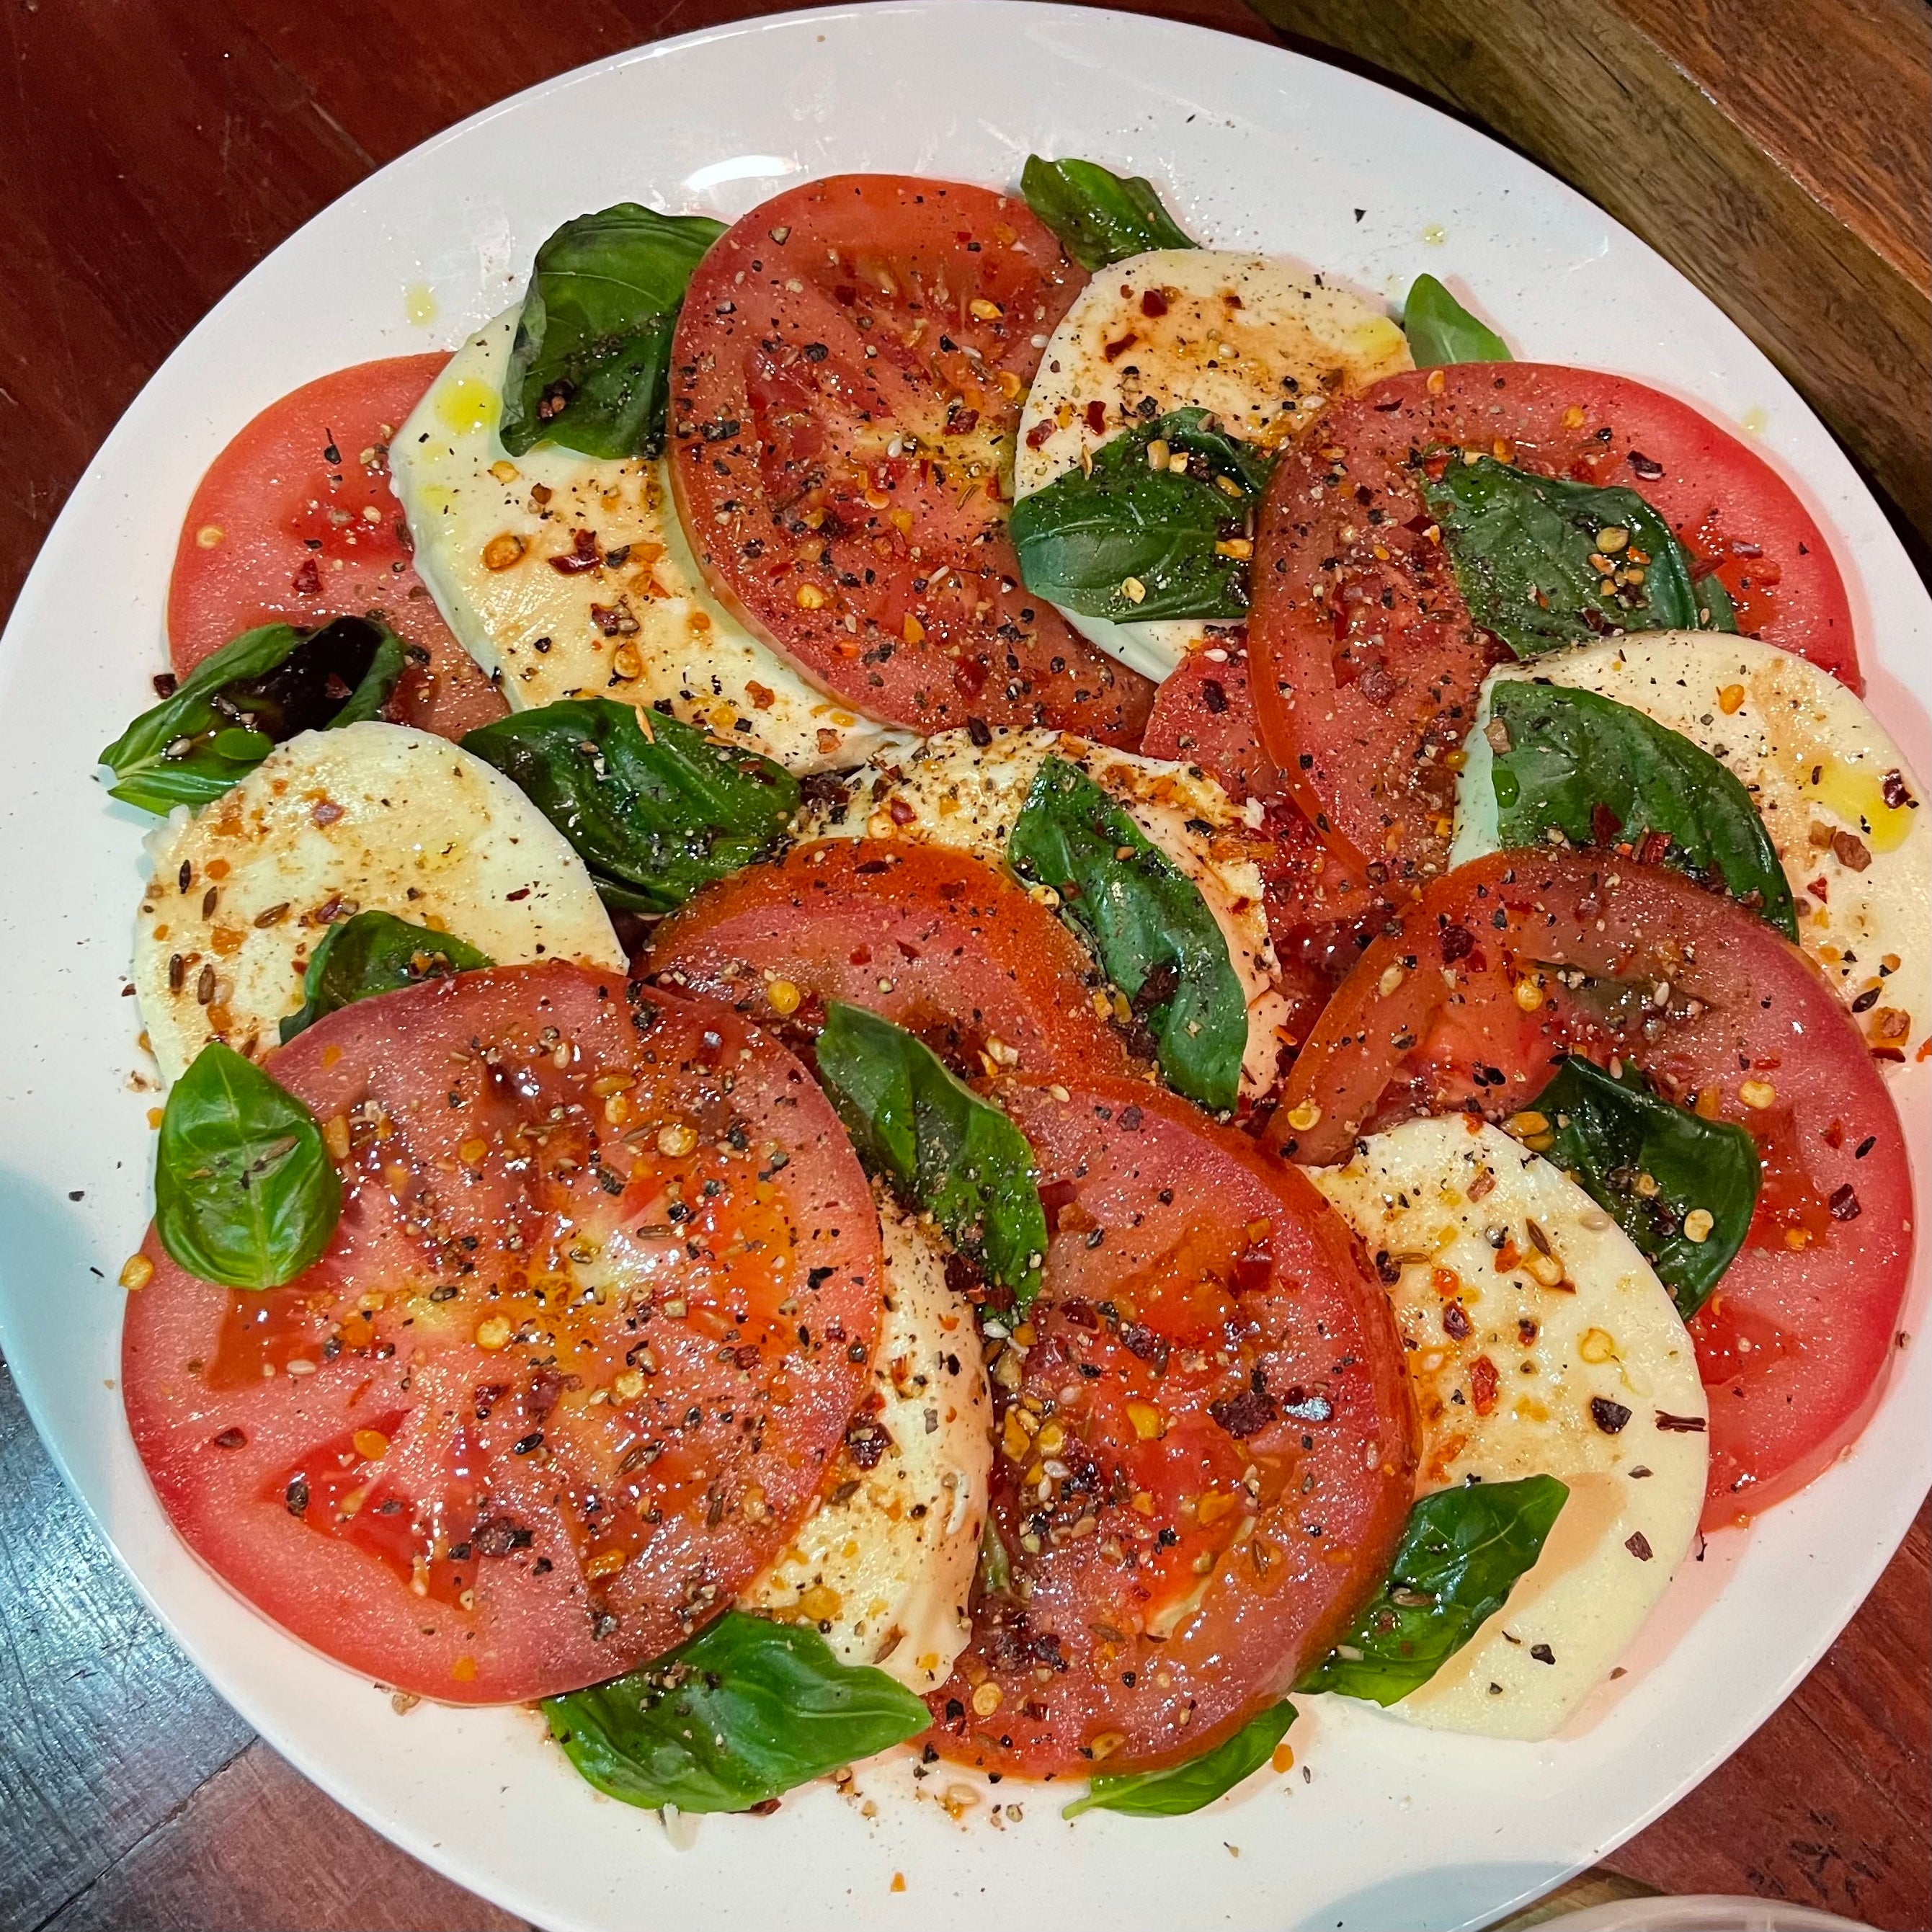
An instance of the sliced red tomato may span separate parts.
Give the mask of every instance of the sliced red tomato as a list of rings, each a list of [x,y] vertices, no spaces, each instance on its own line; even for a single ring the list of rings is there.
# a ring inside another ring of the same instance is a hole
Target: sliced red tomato
[[[1260,735],[1305,813],[1357,877],[1416,886],[1442,868],[1448,848],[1456,782],[1452,758],[1470,726],[1482,676],[1508,650],[1473,622],[1418,488],[1417,465],[1433,452],[1478,449],[1535,472],[1635,488],[1732,591],[1742,629],[1803,655],[1860,689],[1849,603],[1827,540],[1789,484],[1736,437],[1678,400],[1624,378],[1550,365],[1479,364],[1397,375],[1328,409],[1312,435],[1282,457],[1272,480],[1257,533],[1251,640]]]
[[[1051,725],[1129,748],[1137,744],[1152,694],[1148,681],[1113,664],[1022,586],[1000,492],[1022,404],[1044,342],[1085,279],[1024,203],[976,187],[896,176],[846,176],[813,182],[777,196],[742,218],[710,250],[692,278],[675,339],[672,398],[673,472],[679,508],[714,591],[809,677],[872,715],[931,732],[968,722]]]
[[[1911,1258],[1911,1180],[1899,1117],[1855,1025],[1808,959],[1754,914],[1665,869],[1604,862],[1582,854],[1504,853],[1459,868],[1430,889],[1393,933],[1376,940],[1325,1013],[1295,1066],[1274,1127],[1294,1159],[1316,1162],[1342,1158],[1355,1135],[1414,1114],[1466,1108],[1502,1120],[1528,1106],[1564,1052],[1635,1064],[1676,1102],[1744,1126],[1758,1144],[1765,1180],[1747,1244],[1691,1326],[1712,1408],[1708,1526],[1754,1513],[1810,1480],[1858,1432],[1886,1373]]]
[[[639,970],[648,976],[728,1001],[758,1022],[816,1035],[827,999],[865,1005],[915,1034],[950,1064],[974,1076],[1000,1063],[1042,1077],[1065,1066],[1126,1075],[1132,1066],[1120,1035],[1095,1012],[1093,962],[1061,923],[1009,878],[965,854],[909,842],[831,840],[794,848],[778,861],[746,868],[704,890],[661,926]]]
[[[184,521],[170,586],[167,619],[171,661],[178,676],[244,629],[273,621],[315,626],[336,616],[376,614],[421,654],[388,707],[392,718],[452,737],[506,714],[504,702],[448,629],[412,566],[407,526],[389,484],[388,442],[449,358],[435,354],[382,359],[338,371],[296,389],[257,416],[227,446],[198,485]]]
[[[136,1444],[171,1520],[199,1556],[262,1612],[338,1662],[404,1690],[460,1702],[524,1700],[602,1679],[661,1653],[724,1608],[781,1546],[807,1508],[864,1388],[881,1304],[878,1222],[864,1176],[826,1101],[794,1057],[728,1008],[553,963],[466,974],[344,1008],[269,1058],[268,1070],[322,1121],[345,1183],[346,1209],[328,1252],[295,1283],[267,1293],[230,1292],[187,1276],[148,1238],[154,1280],[129,1302],[122,1350],[125,1402]]]
[[[1191,654],[1158,688],[1140,749],[1148,756],[1199,764],[1234,797],[1274,800],[1286,796],[1280,770],[1260,742],[1249,685],[1249,668],[1245,647],[1224,644],[1214,658],[1204,652]]]
[[[1231,644],[1220,659],[1192,655],[1160,686],[1142,748],[1147,755],[1198,764],[1234,796],[1260,798],[1266,806],[1262,829],[1268,843],[1256,853],[1266,886],[1268,923],[1291,1010],[1283,1024],[1290,1036],[1305,1038],[1328,999],[1388,915],[1381,894],[1362,884],[1324,846],[1284,784],[1280,772],[1261,742],[1256,726],[1246,650]]]
[[[1398,1337],[1358,1242],[1300,1174],[1158,1089],[1066,1073],[1063,1086],[1005,1084],[998,1096],[1035,1149],[1053,1232],[1042,1297],[1022,1331],[1018,1385],[1010,1393],[995,1373],[999,1428],[992,1516],[1010,1558],[1013,1586],[977,1601],[973,1642],[932,1704],[939,1750],[982,1768],[1034,1775],[1148,1768],[1199,1754],[1290,1688],[1302,1666],[1325,1649],[1384,1573],[1412,1497],[1413,1426]]]

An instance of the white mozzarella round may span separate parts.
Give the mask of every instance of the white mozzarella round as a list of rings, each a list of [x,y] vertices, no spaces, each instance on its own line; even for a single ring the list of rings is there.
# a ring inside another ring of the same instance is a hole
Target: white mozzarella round
[[[1272,449],[1292,439],[1330,400],[1412,366],[1405,336],[1376,304],[1276,259],[1214,250],[1168,250],[1132,256],[1096,274],[1049,339],[1022,414],[1015,460],[1015,494],[1024,497],[1076,466],[1121,430],[1179,407],[1198,406],[1214,412],[1230,434]],[[1128,625],[1066,612],[1072,625],[1116,659],[1159,681],[1208,638],[1204,620],[1180,620]]]
[[[1347,1164],[1310,1175],[1396,1281],[1388,1291],[1404,1347],[1421,1436],[1420,1490],[1550,1474],[1570,1492],[1536,1564],[1518,1580],[1506,1604],[1425,1684],[1390,1708],[1430,1727],[1526,1740],[1550,1736],[1616,1666],[1690,1546],[1702,1508],[1707,1470],[1706,1404],[1691,1342],[1668,1293],[1636,1249],[1578,1185],[1499,1130],[1462,1115],[1412,1122],[1362,1142]]]
[[[332,924],[362,910],[380,910],[464,940],[500,965],[559,958],[621,972],[626,961],[584,866],[561,834],[506,777],[447,740],[409,728],[369,721],[337,730],[306,733],[278,747],[233,789],[191,817],[180,809],[148,839],[154,866],[137,917],[134,975],[143,1025],[164,1078],[175,1080],[212,1038],[256,1059],[278,1042],[278,1022],[302,1004],[302,978],[313,950]]]
[[[668,701],[676,715],[806,772],[849,766],[904,738],[819,689],[747,631],[710,595],[680,526],[662,461],[602,460],[545,443],[512,459],[500,442],[500,388],[520,310],[513,308],[493,320],[459,350],[391,443],[391,473],[415,543],[414,563],[453,632],[518,710],[573,698],[602,696],[644,705]]]
[[[1642,633],[1498,669],[1486,683],[1460,788],[1453,863],[1496,849],[1496,817],[1488,727],[1491,690],[1497,677],[1528,677],[1598,692],[1645,713],[1712,754],[1741,781],[1755,802],[1794,895],[1801,943],[1856,1013],[1869,1044],[1888,1065],[1911,1060],[1932,1025],[1932,811],[1896,744],[1857,694],[1796,654],[1753,640],[1708,632]]]
[[[885,1261],[884,1312],[872,1366],[872,1394],[859,1419],[872,1426],[860,1437],[880,1448],[868,1466],[847,1443],[834,1460],[820,1500],[774,1564],[740,1596],[740,1607],[813,1622],[844,1663],[875,1665],[916,1693],[943,1684],[971,1635],[970,1602],[986,1512],[992,1450],[989,1392],[972,1308],[946,1286],[944,1257],[930,1234],[887,1202],[880,1214]]]
[[[1241,1079],[1244,1094],[1262,1094],[1276,1085],[1288,1012],[1267,920],[1263,882],[1253,854],[1259,807],[1237,803],[1200,768],[1126,753],[1042,728],[995,730],[987,746],[975,746],[967,729],[937,734],[902,757],[880,758],[850,776],[844,799],[817,814],[804,827],[804,836],[914,838],[968,851],[994,866],[1004,866],[1008,840],[1042,763],[1051,755],[1078,766],[1122,805],[1150,841],[1193,881],[1221,929],[1247,1003],[1249,1039]]]

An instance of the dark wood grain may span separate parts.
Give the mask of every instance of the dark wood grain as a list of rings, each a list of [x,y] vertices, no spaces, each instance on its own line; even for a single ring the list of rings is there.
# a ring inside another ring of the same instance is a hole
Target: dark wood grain
[[[368,1932],[525,1932],[525,1924],[434,1874],[374,1834],[316,1790],[259,1741],[208,1778],[182,1806],[46,1922],[44,1932],[260,1932],[266,1928],[351,1928]]]
[[[1318,44],[1346,50],[1465,110],[1580,188],[1673,262],[1767,351],[1924,536],[1932,531],[1932,31],[1921,0],[1255,0],[1270,20]]]
[[[38,1926],[133,1848],[250,1743],[250,1730],[218,1697],[151,1618],[46,1456],[20,1404],[10,1376],[0,1364],[0,1926]]]
[[[274,0],[9,0],[0,17],[0,614],[6,611],[60,502],[140,385],[204,311],[287,233],[370,171],[456,120],[546,76],[644,40],[764,9],[738,0],[584,0],[568,8],[520,0],[345,0],[322,8]],[[0,1368],[0,1926],[145,1932],[232,1926],[322,1932],[378,1928],[492,1932],[514,1922],[412,1862],[307,1785],[229,1712],[153,1622],[45,1458]],[[1871,1599],[1817,1671],[1734,1759],[1563,1900],[1576,1904],[1640,1886],[1790,1895],[1900,1929],[1928,1926],[1928,1539],[1924,1516]],[[1729,95],[1740,140],[1769,142],[1808,110],[1786,82],[1804,0],[1610,0],[1652,12],[1658,34],[1679,14],[1725,62],[1770,14],[1784,24],[1762,85]],[[1909,146],[1923,124],[1900,120],[1863,84],[1864,124],[1842,159],[1797,184],[1862,249],[1922,213],[1912,154],[1888,172],[1856,160],[1885,134]],[[1361,0],[1418,44],[1445,77],[1468,68],[1485,8],[1460,4],[1464,31],[1430,40],[1432,0]],[[1862,26],[1845,71],[1886,65],[1889,31],[1915,0],[1833,0]],[[1270,32],[1232,0],[1130,0],[1130,7],[1262,38]],[[1876,338],[1859,381],[1893,382],[1910,368]],[[1867,293],[1851,267],[1826,274],[1829,300],[1856,310]],[[1673,68],[1694,89],[1714,76],[1688,56]],[[1640,91],[1629,103],[1634,125],[1654,112]],[[1536,0],[1566,26],[1569,0]]]

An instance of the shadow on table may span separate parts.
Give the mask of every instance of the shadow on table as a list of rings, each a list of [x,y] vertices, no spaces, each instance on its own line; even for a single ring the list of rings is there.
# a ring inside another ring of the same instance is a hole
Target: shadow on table
[[[1329,1904],[1291,1926],[1288,1932],[1388,1932],[1397,1927],[1406,1932],[1439,1932],[1439,1928],[1491,1923],[1504,1915],[1498,1900],[1531,1900],[1558,1886],[1565,1876],[1563,1868],[1542,1862],[1472,1864],[1393,1876]]]

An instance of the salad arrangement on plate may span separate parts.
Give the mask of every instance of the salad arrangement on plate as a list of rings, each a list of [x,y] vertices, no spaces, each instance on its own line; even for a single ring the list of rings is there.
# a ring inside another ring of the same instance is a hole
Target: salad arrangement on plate
[[[161,1076],[153,1228],[127,1268],[123,1389],[134,1439],[170,1519],[201,1559],[290,1634],[408,1698],[542,1704],[562,1753],[599,1790],[667,1814],[752,1810],[880,1750],[1080,1787],[1065,1810],[1180,1814],[1291,1758],[1292,1696],[1366,1699],[1410,1724],[1526,1739],[1581,1721],[1696,1538],[1788,1496],[1854,1438],[1882,1384],[1912,1254],[1909,1166],[1886,1072],[1926,1054],[1932,934],[1920,786],[1862,698],[1851,609],[1827,539],[1774,470],[1693,405],[1608,374],[1512,361],[1502,338],[1426,276],[1392,322],[1378,304],[1285,260],[1198,246],[1144,181],[1034,157],[1016,195],[944,181],[850,175],[794,187],[731,224],[622,204],[566,223],[538,250],[526,296],[460,348],[326,375],[243,428],[195,493],[175,562],[159,700],[102,754],[112,796],[154,816],[133,979]]]

